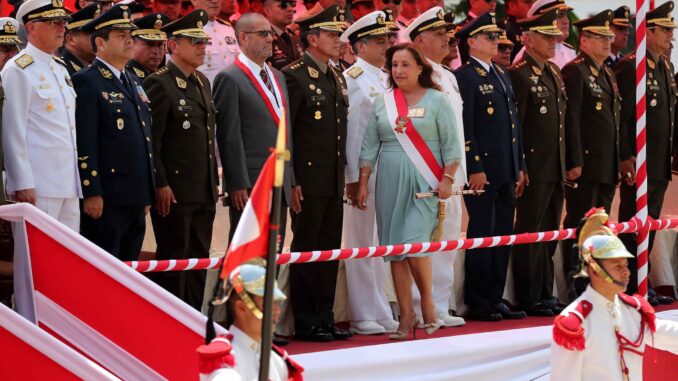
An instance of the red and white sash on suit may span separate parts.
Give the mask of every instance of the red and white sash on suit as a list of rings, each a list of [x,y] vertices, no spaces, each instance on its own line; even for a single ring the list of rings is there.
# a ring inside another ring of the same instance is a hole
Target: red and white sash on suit
[[[384,96],[386,112],[390,125],[394,126],[393,131],[398,141],[411,161],[432,189],[436,189],[443,174],[443,168],[436,159],[433,153],[419,133],[414,127],[411,119],[408,115],[408,106],[404,95],[400,89],[396,89],[385,92]]]
[[[276,125],[279,126],[280,118],[283,115],[286,105],[283,91],[277,78],[272,71],[267,70],[267,74],[274,85],[275,94],[272,94],[264,89],[265,85],[259,73],[253,73],[248,66],[241,62],[239,58],[235,59],[234,64],[243,71],[245,75],[249,78],[251,82],[263,100]],[[276,101],[276,99],[280,100],[280,106]]]

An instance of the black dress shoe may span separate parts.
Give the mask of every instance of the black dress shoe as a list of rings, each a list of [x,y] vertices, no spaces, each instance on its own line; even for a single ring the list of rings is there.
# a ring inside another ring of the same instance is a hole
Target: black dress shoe
[[[557,298],[553,297],[547,299],[545,299],[541,301],[543,305],[544,305],[548,308],[555,314],[559,314],[564,310],[564,306],[560,304],[560,302]]]
[[[510,310],[508,306],[505,303],[501,302],[495,306],[495,311],[501,315],[503,319],[521,319],[526,317],[527,316],[525,312],[523,311],[514,311]]]
[[[659,302],[657,298],[656,297],[652,297],[648,296],[648,299],[647,299],[651,306],[655,307],[659,305]]]
[[[528,308],[525,311],[528,316],[545,316],[547,317],[554,316],[554,312],[547,306],[544,303],[540,302],[535,302]]]
[[[323,329],[319,327],[312,327],[310,331],[299,331],[295,332],[295,338],[299,340],[315,342],[328,342],[333,341],[333,335]]]
[[[491,307],[470,307],[466,315],[466,320],[489,321],[502,321],[502,316],[498,313]]]
[[[275,335],[274,336],[272,340],[272,343],[277,346],[280,347],[288,345],[290,341],[288,339]]]
[[[345,340],[353,336],[353,335],[350,331],[344,330],[338,328],[334,325],[333,325],[326,328],[326,331],[330,333],[334,339],[339,340]]]
[[[671,297],[658,294],[657,293],[656,298],[659,304],[668,305],[673,303],[674,301],[675,300]]]

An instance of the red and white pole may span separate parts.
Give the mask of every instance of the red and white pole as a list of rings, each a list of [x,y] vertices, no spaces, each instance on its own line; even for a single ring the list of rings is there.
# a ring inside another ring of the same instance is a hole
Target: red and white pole
[[[636,149],[637,153],[636,160],[636,216],[640,221],[642,228],[638,231],[637,240],[638,293],[643,296],[647,296],[648,286],[648,263],[649,255],[648,251],[649,241],[648,209],[647,188],[646,137],[646,14],[648,10],[648,0],[636,0],[636,120]]]

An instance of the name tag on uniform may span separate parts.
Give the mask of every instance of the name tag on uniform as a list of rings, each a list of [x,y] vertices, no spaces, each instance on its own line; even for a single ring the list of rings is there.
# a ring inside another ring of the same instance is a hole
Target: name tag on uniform
[[[51,87],[52,86],[48,83],[42,83],[38,85],[38,89],[42,90],[46,89],[50,89]]]
[[[325,101],[326,99],[325,95],[315,95],[311,96],[311,101],[314,102],[318,102]]]
[[[412,109],[408,109],[408,114],[407,116],[411,118],[423,118],[425,114],[425,108],[410,108]]]

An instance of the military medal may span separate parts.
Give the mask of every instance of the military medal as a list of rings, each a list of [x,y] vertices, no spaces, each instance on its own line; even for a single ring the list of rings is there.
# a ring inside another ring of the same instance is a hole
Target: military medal
[[[544,105],[543,104],[540,108],[540,110],[539,110],[541,114],[546,114],[547,112],[547,107]]]
[[[321,110],[320,112],[319,110],[315,112],[314,117],[315,120],[319,120],[323,118],[322,117]]]
[[[655,107],[657,104],[657,99],[653,99],[650,101],[650,105],[653,107]]]
[[[187,103],[186,102],[184,99],[180,99],[179,102],[180,105],[183,106]]]
[[[405,133],[407,129],[406,125],[407,123],[407,119],[401,116],[399,116],[396,121],[396,126],[394,129],[395,132],[400,134]]]
[[[309,89],[313,91],[316,90],[316,86],[313,84],[309,84]]]
[[[492,104],[490,101],[489,104],[487,108],[487,112],[489,115],[493,115],[494,111],[494,107],[493,109]]]
[[[602,110],[602,104],[601,102],[597,102],[595,107],[598,111]]]
[[[540,93],[541,92],[543,91],[543,87],[542,86],[538,86],[537,89]]]
[[[316,92],[318,95],[322,94],[322,91],[319,87],[318,89],[317,87]]]
[[[182,125],[182,128],[185,129],[189,129],[191,126],[190,122],[187,120],[185,120]]]
[[[408,117],[413,118],[420,118],[424,117],[425,112],[425,108],[411,108],[413,109],[408,109]]]
[[[48,113],[53,111],[54,110],[54,106],[52,102],[50,101],[49,100],[46,106],[46,110]]]
[[[531,91],[534,92],[538,91],[537,90],[537,88],[533,86],[532,88],[531,86]]]
[[[120,131],[121,130],[124,128],[124,119],[122,118],[118,118],[116,122],[117,122],[117,127]]]

